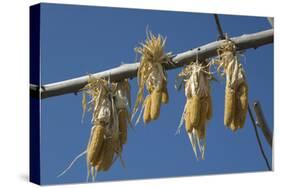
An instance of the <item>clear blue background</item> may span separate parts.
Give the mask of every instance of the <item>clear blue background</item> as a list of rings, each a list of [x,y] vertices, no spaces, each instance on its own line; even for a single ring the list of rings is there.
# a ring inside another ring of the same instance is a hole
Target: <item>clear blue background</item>
[[[218,36],[213,15],[189,13],[125,9],[47,4],[43,4],[41,11],[41,78],[42,84],[60,81],[104,70],[118,66],[123,62],[130,63],[134,62],[136,56],[133,49],[146,38],[145,33],[146,26],[155,33],[167,36],[166,52],[170,51],[175,54],[207,43],[216,40]],[[183,128],[180,135],[175,136],[175,132],[180,120],[185,101],[183,91],[178,92],[173,88],[175,78],[180,69],[175,69],[168,72],[170,104],[162,106],[160,118],[146,126],[141,122],[135,129],[129,128],[128,141],[123,152],[126,168],[122,168],[120,161],[116,161],[108,172],[98,174],[97,181],[168,177],[240,172],[263,171],[267,169],[257,144],[254,131],[248,115],[244,129],[233,133],[223,125],[224,103],[224,80],[212,83],[212,89],[214,113],[207,130],[207,147],[204,161],[196,161],[188,138]],[[87,113],[83,124],[81,124],[81,92],[77,95],[71,94],[49,98],[42,101],[41,131],[41,176],[43,184],[85,182],[87,173],[85,157],[81,158],[68,173],[59,178],[55,177],[66,168],[72,159],[86,148],[91,128],[90,122],[91,114]],[[273,45],[268,45],[260,48],[247,50],[245,54],[246,58],[243,62],[249,85],[249,103],[257,99],[261,102],[265,116],[271,129],[273,124]],[[224,30],[230,37],[260,31],[271,28],[266,18],[254,17],[221,15],[220,19]],[[132,100],[134,104],[137,89],[136,78],[130,81]],[[271,150],[261,135],[267,155],[271,163]]]

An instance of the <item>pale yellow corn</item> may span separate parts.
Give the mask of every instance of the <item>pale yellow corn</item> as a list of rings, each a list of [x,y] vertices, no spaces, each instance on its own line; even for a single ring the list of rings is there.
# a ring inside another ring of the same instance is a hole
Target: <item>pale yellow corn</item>
[[[101,150],[104,140],[104,133],[105,131],[103,126],[101,125],[96,125],[95,129],[94,130],[92,138],[88,146],[87,151],[87,161],[93,166],[95,166],[97,164],[99,156],[100,156]]]
[[[201,108],[200,101],[200,97],[196,95],[195,95],[191,98],[190,99],[190,104],[189,102],[190,108],[190,120],[191,126],[195,128],[199,126],[198,125],[200,118],[200,106]]]
[[[193,129],[193,128],[190,121],[190,100],[188,100],[187,103],[186,107],[185,111],[186,110],[184,115],[185,123],[185,127],[186,131],[191,133]]]
[[[143,119],[144,123],[147,123],[151,121],[150,110],[151,112],[151,97],[152,96],[148,95],[145,100],[144,104],[144,108]]]
[[[205,138],[206,132],[206,125],[208,109],[208,97],[205,97],[201,99],[200,115],[200,119],[198,123],[198,129],[197,127],[199,139],[201,139]]]
[[[100,159],[96,167],[96,170],[99,171],[107,171],[111,166],[113,162],[114,153],[115,153],[114,149],[114,145],[112,141],[112,138],[106,138],[104,144],[102,148],[102,151]]]
[[[152,120],[156,120],[159,117],[160,113],[161,102],[162,98],[162,94],[161,90],[154,89],[152,93],[151,94],[151,103],[150,116]]]
[[[167,87],[163,87],[162,92],[162,101],[160,101],[164,104],[167,104],[169,100],[169,96],[168,92]]]
[[[240,123],[239,128],[243,128],[244,126],[245,121],[246,119],[248,103],[248,87],[246,83],[247,82],[242,83],[238,88],[238,97],[237,97],[240,104],[239,107],[240,107],[239,110],[239,121]]]
[[[235,116],[234,115],[236,106],[235,108],[235,100],[236,102],[235,96],[235,92],[229,88],[227,87],[226,86],[225,95],[225,103],[224,120],[224,124],[229,127],[230,127],[231,124],[233,124],[232,122]]]

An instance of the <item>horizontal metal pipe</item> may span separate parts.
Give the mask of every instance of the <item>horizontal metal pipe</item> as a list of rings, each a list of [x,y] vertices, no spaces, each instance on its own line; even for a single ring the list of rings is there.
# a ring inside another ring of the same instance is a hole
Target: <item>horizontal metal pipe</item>
[[[173,64],[166,64],[164,65],[167,70],[177,68],[187,64],[195,60],[197,57],[201,59],[209,58],[217,55],[216,50],[221,44],[223,40],[212,42],[207,44],[187,51],[176,55],[172,59]],[[89,75],[83,76],[67,80],[43,85],[40,87],[41,99],[56,96],[63,95],[69,93],[76,93],[87,84],[88,79]],[[235,42],[237,46],[238,50],[243,50],[251,48],[257,49],[255,48],[268,44],[273,43],[274,29],[267,30],[250,34],[246,34],[236,37],[230,38]],[[121,80],[127,78],[132,78],[136,77],[139,63],[134,63],[130,64],[124,64],[118,67],[101,72],[90,75],[97,78],[104,78],[106,79],[110,76],[111,81],[116,81]],[[40,89],[33,85],[29,88],[34,91]]]

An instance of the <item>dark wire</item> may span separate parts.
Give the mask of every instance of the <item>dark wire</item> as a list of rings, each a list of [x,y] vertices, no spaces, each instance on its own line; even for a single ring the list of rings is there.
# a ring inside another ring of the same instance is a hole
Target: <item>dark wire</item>
[[[225,36],[222,29],[219,19],[217,14],[214,14],[215,21],[219,35],[219,39],[221,40],[225,39]]]
[[[260,150],[265,161],[268,169],[269,170],[271,171],[271,167],[270,166],[267,158],[264,151],[259,135],[254,118],[249,105],[248,103],[248,111],[252,122],[253,128],[254,126],[255,133],[258,143]]]

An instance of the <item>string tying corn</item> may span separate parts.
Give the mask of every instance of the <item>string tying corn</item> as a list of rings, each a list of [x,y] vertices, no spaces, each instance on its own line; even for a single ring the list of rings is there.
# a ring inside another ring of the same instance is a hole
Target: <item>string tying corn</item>
[[[169,95],[168,97],[167,82],[167,76],[163,64],[168,62],[170,56],[169,53],[165,54],[164,49],[166,39],[161,36],[162,35],[155,36],[150,32],[147,36],[145,43],[141,43],[141,46],[135,49],[136,52],[141,55],[140,61],[140,65],[137,76],[139,88],[138,92],[137,97],[133,111],[133,117],[141,104],[142,106],[141,111],[138,119],[137,124],[144,110],[143,120],[146,124],[152,120],[155,120],[159,117],[161,104],[165,104],[168,103]],[[148,92],[148,95],[144,98],[144,86]]]
[[[194,152],[197,159],[197,149],[198,147],[202,159],[204,159],[204,154],[206,146],[206,135],[207,121],[211,119],[212,113],[212,106],[210,90],[210,83],[209,83],[212,78],[212,76],[209,70],[211,64],[206,64],[206,62],[195,62],[190,65],[186,66],[179,74],[177,79],[180,78],[184,84],[185,88],[185,95],[187,100],[185,105],[180,124],[178,128],[177,133],[179,133],[181,127],[185,122],[185,128],[188,135]]]
[[[220,71],[220,68],[224,68],[222,74],[226,76],[225,97],[224,124],[234,132],[238,129],[243,127],[245,122],[247,110],[248,100],[248,86],[246,80],[245,72],[240,62],[239,55],[236,51],[236,46],[232,40],[226,39],[217,51],[218,55],[218,60],[214,62],[218,64],[217,70]]]

